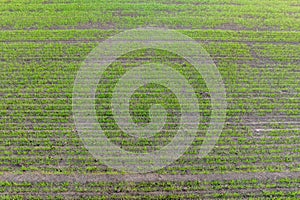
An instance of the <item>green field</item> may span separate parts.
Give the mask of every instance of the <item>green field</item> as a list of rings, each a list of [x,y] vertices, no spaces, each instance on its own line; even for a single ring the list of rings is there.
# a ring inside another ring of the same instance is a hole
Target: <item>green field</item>
[[[100,0],[34,0],[0,0],[0,183],[0,199],[221,199],[300,199],[300,0],[251,0],[165,0],[156,1],[136,0],[116,0],[112,2]],[[95,106],[98,120],[107,137],[115,144],[121,146],[124,150],[139,153],[146,153],[158,150],[169,143],[178,128],[180,113],[180,106],[174,94],[168,88],[153,84],[139,87],[132,96],[130,103],[130,113],[134,122],[142,127],[150,122],[149,109],[152,104],[159,103],[167,109],[167,122],[162,131],[149,138],[136,139],[121,131],[112,114],[111,100],[114,86],[123,74],[141,64],[158,63],[167,64],[188,78],[196,93],[199,103],[199,112],[202,118],[196,138],[184,154],[176,161],[160,170],[143,174],[130,174],[116,170],[95,159],[85,147],[76,129],[72,107],[73,88],[77,73],[89,53],[103,41],[123,31],[144,27],[156,27],[175,30],[199,42],[210,55],[221,75],[226,89],[227,106],[225,126],[215,146],[207,156],[200,158],[196,155],[204,139],[211,113],[211,105],[210,94],[204,80],[186,60],[173,53],[156,49],[143,49],[127,53],[119,58],[107,68],[97,87]]]

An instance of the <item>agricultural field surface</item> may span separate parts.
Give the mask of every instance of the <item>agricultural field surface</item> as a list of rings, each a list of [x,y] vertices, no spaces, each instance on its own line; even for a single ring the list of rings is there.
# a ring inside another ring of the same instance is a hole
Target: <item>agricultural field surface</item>
[[[0,199],[300,199],[300,0],[116,0],[112,1],[96,0],[0,0]],[[203,60],[201,71],[193,63],[197,56]],[[190,43],[179,40],[175,36],[195,41]],[[144,44],[143,48],[129,49],[137,44]],[[110,61],[105,68],[98,68],[106,61]],[[180,83],[186,83],[189,87],[176,87]],[[112,43],[106,43],[110,38],[117,38]],[[195,52],[190,44],[199,47]],[[201,48],[202,55],[194,55]],[[80,100],[80,94],[88,95]],[[150,34],[161,33],[157,37]],[[190,100],[195,102],[188,105]]]

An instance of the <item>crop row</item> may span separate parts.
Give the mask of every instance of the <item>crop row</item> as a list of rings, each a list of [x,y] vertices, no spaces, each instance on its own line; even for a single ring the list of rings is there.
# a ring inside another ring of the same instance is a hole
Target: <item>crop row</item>
[[[222,190],[226,189],[230,190],[241,189],[259,189],[259,188],[267,190],[277,188],[283,188],[288,189],[297,188],[300,180],[294,179],[285,179],[283,178],[272,182],[268,181],[263,181],[255,179],[245,180],[236,180],[224,181],[220,180],[210,181],[192,181],[170,182],[144,182],[140,183],[130,182],[121,182],[117,183],[105,182],[91,182],[84,185],[78,182],[64,182],[60,183],[42,182],[35,183],[25,182],[0,182],[0,187],[1,192],[9,192],[13,193],[20,192],[56,192],[62,192],[71,190],[79,192],[91,191],[96,192],[100,192],[103,194],[119,192],[128,192],[132,191],[139,192],[170,191],[191,191],[218,190]]]
[[[24,31],[20,30],[12,31],[8,31],[8,30],[0,32],[0,41],[5,43],[18,42],[29,42],[36,43],[47,42],[70,43],[68,44],[77,43],[98,42],[106,39],[113,35],[122,32],[119,30],[103,30],[99,29],[77,30],[72,29],[70,30],[38,30]],[[300,41],[299,32],[278,31],[269,32],[271,31],[249,31],[243,30],[239,31],[227,30],[179,30],[177,31],[188,36],[195,40],[200,41],[236,42],[250,42],[273,43],[299,43]]]
[[[256,172],[254,173],[269,172],[275,173],[278,172],[299,172],[300,168],[300,164],[291,162],[287,163],[283,160],[280,162],[272,162],[260,163],[262,162],[255,163],[247,162],[249,163],[231,164],[229,163],[225,165],[223,164],[209,165],[205,166],[199,165],[174,165],[168,166],[162,169],[157,171],[158,174],[166,174],[177,175],[194,174],[192,175],[201,174],[216,174],[221,173],[245,173]],[[20,160],[16,160],[8,165],[3,164],[1,172],[12,172],[16,173],[21,174],[25,172],[37,172],[49,174],[49,173],[58,174],[80,174],[91,173],[120,174],[125,172],[119,172],[103,164],[96,160],[93,162],[86,162],[82,161],[78,163],[73,162],[69,164],[64,164],[63,165],[64,161],[63,157],[60,161],[51,160],[49,157],[48,162],[45,158],[44,164],[34,164],[34,160],[27,161]],[[139,167],[143,167],[143,165],[138,165]]]
[[[1,3],[2,21],[1,19],[0,27],[7,29],[38,29],[69,28],[113,28],[131,28],[150,25],[153,26],[197,28],[214,28],[229,23],[234,22],[237,27],[252,29],[265,29],[270,28],[279,30],[284,29],[299,30],[299,14],[296,6],[293,6],[293,1],[288,4],[284,1],[279,1],[275,4],[265,3],[260,3],[260,1],[255,1],[252,3],[239,2],[238,5],[230,5],[230,3],[225,6],[220,2],[203,3],[199,5],[193,5],[186,3],[181,3],[171,4],[142,2],[128,3],[123,1],[119,2],[109,3],[102,1],[97,2],[76,2],[68,4],[44,4],[41,2],[28,2],[21,6],[16,3]]]
[[[87,43],[82,42],[74,43],[66,44],[68,43],[50,42],[45,41],[40,43],[28,42],[20,42],[2,43],[1,46],[4,49],[1,52],[1,57],[4,62],[6,58],[10,58],[9,62],[12,62],[19,57],[23,58],[27,57],[34,62],[34,58],[44,58],[45,60],[50,57],[59,58],[63,58],[68,57],[72,58],[76,57],[83,57],[97,45],[96,41],[91,41]],[[229,57],[238,56],[237,59],[242,58],[252,57],[249,45],[240,41],[231,41],[221,42],[212,41],[203,43],[203,47],[210,53],[213,58],[215,54],[221,57]],[[280,61],[284,61],[284,57],[287,56],[286,61],[290,61],[292,59],[298,59],[299,49],[299,44],[283,44],[255,43],[250,47],[256,52],[258,56],[269,58],[272,58],[276,56],[280,56]],[[122,58],[134,58],[139,59],[151,58],[151,55],[147,55],[147,50],[142,50],[134,53],[126,54],[126,56],[122,56]],[[168,55],[171,58],[176,58],[176,55],[170,55],[168,52],[160,51],[160,55],[158,55],[156,59],[164,57]]]

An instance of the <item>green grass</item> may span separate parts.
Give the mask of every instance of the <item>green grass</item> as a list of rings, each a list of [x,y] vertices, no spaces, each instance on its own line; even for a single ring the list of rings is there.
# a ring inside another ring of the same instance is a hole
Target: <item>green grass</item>
[[[300,197],[299,186],[300,159],[299,155],[300,133],[299,125],[300,73],[300,36],[299,1],[269,0],[258,1],[212,0],[199,1],[193,0],[130,1],[120,0],[112,2],[98,1],[31,1],[0,1],[0,177],[0,199],[62,199],[66,198],[107,199],[217,199],[229,198],[236,199],[296,199]],[[98,120],[108,138],[127,151],[147,153],[156,150],[169,143],[178,128],[180,106],[174,94],[167,88],[153,84],[140,87],[133,95],[130,103],[131,114],[135,122],[142,126],[150,122],[149,109],[153,103],[160,103],[166,108],[168,116],[163,131],[148,139],[135,139],[120,130],[113,117],[111,107],[111,96],[118,79],[129,70],[140,65],[153,62],[167,64],[185,76],[196,91],[202,118],[196,138],[185,154],[173,163],[151,174],[145,175],[143,180],[138,182],[132,181],[127,174],[108,167],[93,157],[85,147],[76,130],[72,110],[72,99],[73,85],[76,75],[87,55],[102,41],[124,30],[146,26],[173,28],[201,43],[216,64],[226,87],[228,108],[225,126],[215,147],[206,157],[200,159],[196,156],[205,136],[211,112],[210,94],[202,77],[187,61],[177,55],[162,50],[144,49],[123,55],[107,69],[98,85],[96,105]],[[184,177],[186,175],[243,174],[251,173],[246,180],[233,177],[228,180],[220,178],[213,180],[148,180],[147,176],[158,176],[163,175]],[[107,181],[87,180],[87,182],[59,180],[44,180],[34,181],[36,177],[48,175],[78,177],[82,175],[129,177],[126,181]],[[260,175],[264,173],[287,173],[291,176],[265,180]],[[6,180],[5,177],[12,174],[32,178],[21,180]]]
[[[279,0],[275,3],[269,0],[263,1],[219,1],[203,1],[200,3],[197,1],[167,1],[153,2],[141,1],[137,2],[120,0],[113,3],[108,3],[104,1],[71,1],[67,2],[53,1],[36,1],[3,2],[1,7],[2,19],[0,26],[6,29],[48,29],[68,27],[90,27],[109,28],[113,27],[118,28],[131,28],[148,25],[164,26],[182,28],[214,28],[225,23],[234,23],[239,26],[248,29],[264,29],[273,28],[277,30],[299,30],[299,10],[297,7],[297,1],[285,1]]]

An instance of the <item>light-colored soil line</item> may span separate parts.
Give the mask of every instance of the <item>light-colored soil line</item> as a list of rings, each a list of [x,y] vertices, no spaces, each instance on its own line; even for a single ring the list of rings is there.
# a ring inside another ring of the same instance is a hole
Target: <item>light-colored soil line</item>
[[[66,154],[68,153],[66,152],[71,150],[67,149],[63,152],[59,151],[54,151],[50,154],[48,154],[49,150],[40,150],[39,152],[35,152],[35,154],[19,155],[10,155],[0,156],[0,159],[16,159],[16,160],[21,158],[24,160],[34,159],[35,160],[42,160],[49,155],[51,155],[52,160],[53,159],[61,159],[63,158],[68,159],[73,161],[80,160],[88,160],[88,158],[93,159],[89,154],[78,155],[70,154]],[[227,160],[239,158],[240,159],[245,159],[255,157],[262,159],[262,158],[266,158],[282,156],[283,157],[288,155],[289,157],[300,158],[300,156],[298,152],[294,152],[290,149],[289,153],[288,151],[282,152],[275,152],[271,153],[270,154],[269,149],[263,149],[258,152],[252,152],[245,154],[246,153],[242,154],[241,153],[237,154],[233,154],[233,153],[228,154],[227,150],[226,149],[222,151],[221,150],[217,150],[214,154],[210,154],[210,156],[205,158],[209,159],[214,158],[218,158],[224,154],[225,152],[226,158]],[[187,154],[183,156],[187,156],[188,160],[195,159],[199,158],[199,155],[195,154]],[[60,154],[65,153],[65,155],[64,156],[60,155],[53,155],[53,153],[59,153]],[[39,155],[37,154],[41,154],[41,152],[45,152],[44,155]],[[137,149],[137,148],[134,150],[139,150],[143,148],[141,148]],[[284,149],[282,150],[286,150],[288,149]],[[20,149],[16,149],[19,150],[20,152]],[[1,149],[0,152],[2,152]]]
[[[106,39],[110,37],[110,35],[109,34],[107,38],[101,39],[95,38],[97,39],[72,39],[68,40],[58,39],[40,40],[31,39],[25,40],[1,40],[0,38],[0,42],[7,44],[14,43],[20,43],[24,44],[25,43],[44,44],[52,43],[63,44],[73,44],[92,43],[97,43],[102,42]],[[212,43],[245,43],[249,45],[258,44],[262,44],[260,43],[267,44],[278,44],[278,45],[282,44],[299,45],[300,43],[296,41],[256,41],[254,40],[250,41],[245,39],[243,40],[233,40],[217,39],[219,38],[213,39],[201,38],[197,38],[194,40],[201,42],[203,42],[207,44]]]
[[[289,178],[291,179],[300,178],[300,172],[283,172],[277,173],[263,172],[258,173],[239,173],[217,174],[212,174],[190,175],[161,175],[153,173],[143,174],[137,174],[115,175],[104,175],[94,174],[81,175],[77,174],[71,175],[56,175],[52,174],[28,173],[24,173],[20,175],[9,173],[5,173],[0,176],[0,181],[19,182],[51,182],[55,183],[60,182],[77,182],[81,183],[94,182],[144,182],[175,181],[207,181],[220,180],[224,181],[229,180],[247,180],[251,179],[266,180],[275,180],[283,178]]]
[[[169,191],[157,191],[145,192],[141,191],[133,192],[123,192],[119,191],[111,192],[92,192],[88,191],[80,192],[74,192],[72,191],[55,193],[43,192],[34,193],[30,192],[5,192],[0,195],[13,195],[11,194],[26,196],[26,195],[43,196],[49,196],[62,195],[65,197],[72,197],[72,199],[77,199],[78,197],[99,196],[109,196],[113,195],[117,197],[132,196],[141,196],[139,197],[148,196],[157,196],[164,195],[162,196],[175,195],[180,195],[184,196],[193,195],[200,195],[199,198],[205,198],[206,199],[211,196],[215,194],[227,194],[228,196],[229,191],[231,194],[236,193],[247,196],[262,197],[264,191],[273,192],[280,191],[285,193],[292,192],[296,192],[299,190],[296,188],[281,188],[279,189],[269,188],[251,189],[237,189],[207,190],[185,191],[175,191],[177,190]]]

